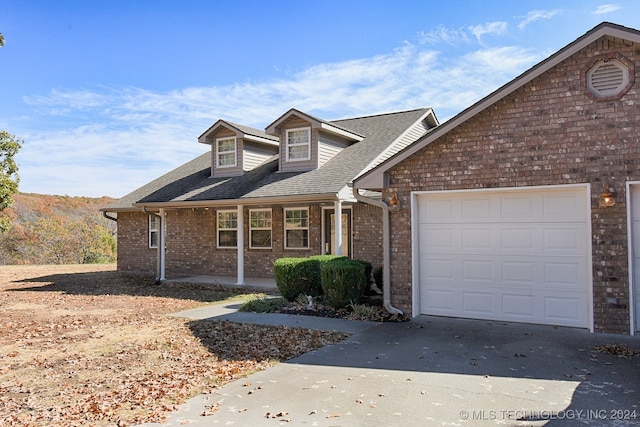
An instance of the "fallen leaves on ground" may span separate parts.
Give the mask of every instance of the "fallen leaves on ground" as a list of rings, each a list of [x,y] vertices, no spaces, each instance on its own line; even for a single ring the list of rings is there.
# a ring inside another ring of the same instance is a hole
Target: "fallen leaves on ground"
[[[621,356],[629,356],[640,355],[640,351],[633,350],[628,347],[619,345],[611,344],[601,345],[595,347],[595,350],[602,353],[611,354]]]
[[[239,324],[230,322],[193,321],[172,317],[170,313],[233,297],[238,293],[207,285],[169,284],[155,285],[148,280],[118,275],[112,265],[83,265],[79,266],[0,266],[0,426],[126,426],[133,423],[160,422],[181,403],[200,393],[212,391],[220,385],[324,345],[344,339],[344,334],[330,333],[283,327]],[[208,415],[216,412],[213,406]]]

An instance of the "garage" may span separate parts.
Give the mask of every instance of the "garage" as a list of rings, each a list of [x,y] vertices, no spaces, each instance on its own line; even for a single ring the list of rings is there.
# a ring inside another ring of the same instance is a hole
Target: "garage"
[[[413,193],[414,231],[413,268],[415,313],[434,315],[592,328],[591,311],[591,257],[589,187],[585,185],[573,185],[485,190],[422,192]]]

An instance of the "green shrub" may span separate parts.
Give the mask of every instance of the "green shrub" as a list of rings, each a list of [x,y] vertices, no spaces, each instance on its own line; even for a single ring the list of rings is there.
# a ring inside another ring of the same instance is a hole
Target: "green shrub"
[[[365,273],[365,265],[361,262],[356,260],[340,259],[323,264],[321,271],[321,282],[325,300],[327,304],[335,308],[343,308],[350,304],[358,303],[362,297],[368,283]]]
[[[359,260],[352,260],[361,264],[362,264],[365,270],[365,281],[366,279],[365,287],[365,291],[366,293],[369,289],[372,276],[372,272],[373,268],[371,263],[369,261]]]
[[[347,258],[330,255],[318,255],[305,258],[280,258],[274,262],[274,273],[276,284],[281,295],[289,301],[294,301],[298,295],[303,294],[314,296],[318,296],[322,294],[321,278],[321,266],[324,264],[333,260]]]

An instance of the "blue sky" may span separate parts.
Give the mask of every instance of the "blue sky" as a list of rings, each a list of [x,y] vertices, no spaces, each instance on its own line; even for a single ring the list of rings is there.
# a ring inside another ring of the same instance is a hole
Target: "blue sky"
[[[640,1],[476,1],[280,0],[261,1],[223,0],[126,1],[116,0],[0,0],[0,32],[5,36],[5,47],[0,49],[0,128],[25,141],[18,157],[22,192],[98,197],[103,196],[120,197],[209,149],[196,138],[219,118],[263,129],[291,107],[328,120],[432,106],[443,122],[605,20],[640,30]]]

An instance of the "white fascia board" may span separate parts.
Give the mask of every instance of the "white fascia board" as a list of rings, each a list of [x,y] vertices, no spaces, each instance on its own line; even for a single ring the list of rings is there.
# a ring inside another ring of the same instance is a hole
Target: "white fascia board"
[[[353,141],[360,142],[365,138],[363,136],[353,133],[331,125],[326,123],[320,122],[319,128],[324,131]]]

